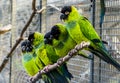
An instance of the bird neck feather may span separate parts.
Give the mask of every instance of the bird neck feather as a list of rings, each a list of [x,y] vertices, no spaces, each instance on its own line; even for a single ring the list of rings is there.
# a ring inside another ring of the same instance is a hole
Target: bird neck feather
[[[35,37],[35,38],[33,42],[34,47],[38,47],[44,40],[44,39],[43,35],[38,35],[36,36]]]

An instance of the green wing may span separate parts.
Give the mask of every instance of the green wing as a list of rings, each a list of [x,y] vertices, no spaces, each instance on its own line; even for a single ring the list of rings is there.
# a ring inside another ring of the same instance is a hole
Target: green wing
[[[42,62],[46,65],[52,64],[52,63],[48,57],[45,47],[44,42],[42,42],[38,48],[39,49],[36,49],[37,58],[38,56],[40,60],[41,59]]]
[[[45,49],[46,47],[46,51],[49,59],[54,63],[60,58],[56,53],[54,48],[52,48],[54,47],[48,44],[44,45],[46,46]]]
[[[92,25],[87,18],[83,17],[84,18],[81,18],[78,22],[81,30],[83,34],[87,39],[92,40],[96,39],[100,39],[99,35],[97,33],[93,27]]]
[[[22,62],[23,66],[28,74],[31,76],[35,75],[39,70],[39,69],[34,62],[34,58],[31,53],[24,53],[22,56]]]

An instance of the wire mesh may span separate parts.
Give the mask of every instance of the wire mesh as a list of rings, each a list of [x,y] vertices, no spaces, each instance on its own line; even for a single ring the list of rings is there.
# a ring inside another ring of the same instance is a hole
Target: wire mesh
[[[100,18],[99,18],[100,7],[98,6],[100,2],[98,1],[96,1],[96,23],[95,21],[96,25],[96,29],[101,36],[104,41],[105,39],[108,43],[108,46],[107,47],[109,51],[110,52],[112,57],[117,61],[120,62],[119,53],[119,38],[120,34],[119,36],[119,25],[120,9],[119,11],[120,0],[104,0],[105,2],[105,6],[106,10],[103,24],[102,29],[102,31],[100,32],[99,21]],[[94,82],[97,83],[119,83],[120,81],[120,75],[119,71],[118,71],[112,66],[103,61],[95,60],[95,64],[98,64],[95,67],[95,74],[94,78],[95,78]],[[101,65],[99,64],[97,63],[101,63]]]
[[[12,31],[8,32],[4,34],[0,35],[0,46],[1,44],[0,53],[0,63],[4,58],[10,50],[11,46],[12,46],[11,42],[15,43],[13,42],[18,38],[21,31],[24,26],[28,20],[32,12],[32,0],[27,1],[19,0],[12,0],[12,4],[10,0],[1,0],[0,3],[3,5],[0,5],[0,27],[5,26],[11,23],[14,27],[15,35],[13,35]],[[40,8],[40,4],[42,3],[42,6],[46,6],[48,8],[42,14],[42,25],[41,26],[40,24],[40,15],[36,14],[32,22],[27,30],[24,35],[26,37],[32,32],[36,31],[40,31],[44,34],[50,30],[52,26],[56,24],[57,23],[61,23],[63,22],[59,19],[61,6],[62,7],[66,5],[75,5],[79,11],[79,12],[85,16],[90,20],[92,20],[92,14],[90,8],[92,3],[88,0],[36,0],[37,2],[37,8]],[[120,62],[120,44],[119,40],[120,36],[119,32],[120,22],[120,0],[104,0],[105,2],[106,11],[104,21],[102,27],[102,32],[100,32],[99,22],[100,18],[100,0],[96,0],[95,23],[95,28],[99,35],[101,35],[102,39],[108,42],[107,48],[115,59],[119,62]],[[22,65],[21,56],[21,51],[19,45],[13,54],[13,56],[11,60],[12,64],[12,70],[10,71],[10,64],[9,62],[0,75],[0,83],[25,83],[29,82],[27,81],[29,77],[25,71]],[[91,65],[91,61],[79,56],[74,56],[68,63],[68,68],[73,75],[74,77],[71,82],[72,83],[91,83],[91,79],[90,81],[91,76],[90,69]],[[95,56],[94,63],[94,83],[120,83],[120,73],[112,66],[101,60],[99,60],[99,58]],[[11,35],[14,36],[15,39],[11,39]],[[10,74],[11,72],[11,79],[8,78],[10,78]],[[40,28],[42,26],[41,30]]]

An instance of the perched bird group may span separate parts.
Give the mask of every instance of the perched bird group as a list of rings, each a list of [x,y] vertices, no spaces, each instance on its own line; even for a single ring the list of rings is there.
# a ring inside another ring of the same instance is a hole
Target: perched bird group
[[[31,76],[33,76],[46,66],[54,63],[55,59],[57,60],[59,58],[50,57],[53,55],[50,55],[46,48],[47,47],[44,42],[44,37],[41,33],[37,32],[33,32],[35,33],[30,34],[28,38],[28,40],[23,41],[21,45],[22,53],[22,59],[23,65],[27,73]],[[42,79],[43,79],[45,83],[69,83],[70,79],[72,78],[72,74],[68,71],[66,64],[64,64],[58,68],[53,70],[49,72],[44,75],[42,75]],[[55,55],[54,53],[53,57]]]
[[[26,71],[30,76],[34,76],[38,71],[42,69],[48,65],[55,63],[59,58],[63,57],[72,49],[78,44],[79,44],[84,41],[86,42],[90,42],[90,46],[87,48],[82,49],[85,50],[89,51],[97,56],[106,62],[112,65],[118,69],[119,71],[120,69],[120,65],[117,61],[112,58],[99,36],[87,18],[79,14],[77,9],[73,6],[64,6],[61,10],[62,15],[61,13],[60,19],[64,21],[66,23],[64,24],[58,23],[51,28],[51,30],[44,35],[38,32],[35,32],[29,35],[28,39],[23,41],[21,45],[22,55],[22,59],[23,65]],[[45,83],[70,83],[71,78],[73,78],[72,74],[68,71],[67,64],[68,63],[64,63],[63,65],[43,75],[42,74],[42,79],[43,79]],[[91,57],[86,54],[84,50],[83,52],[82,50],[78,52],[78,56],[79,55],[86,58],[91,59]],[[47,67],[46,70],[47,72]]]
[[[105,46],[97,33],[87,18],[79,14],[77,10],[74,6],[66,6],[64,7],[63,7],[61,11],[62,15],[60,17],[65,23],[67,29],[70,35],[76,42],[77,43],[79,43],[83,41],[87,41],[90,42],[90,46],[87,48],[85,49],[88,50],[103,60],[108,63],[112,65],[118,69],[120,72],[120,65],[116,60],[112,58]]]

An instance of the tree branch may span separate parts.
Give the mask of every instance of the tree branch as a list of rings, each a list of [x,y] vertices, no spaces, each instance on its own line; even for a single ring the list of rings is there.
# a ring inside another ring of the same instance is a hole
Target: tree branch
[[[35,76],[31,77],[29,81],[32,83],[34,83],[39,79],[43,76],[41,75],[51,71],[52,70],[57,68],[63,64],[63,63],[67,61],[71,58],[72,58],[72,56],[77,54],[79,50],[83,50],[81,49],[88,47],[90,44],[90,42],[84,42],[84,41],[80,44],[75,46],[75,48],[68,52],[68,54],[64,57],[57,60],[57,62],[52,65],[50,65],[47,67],[48,71],[45,71],[45,67],[36,74]]]
[[[32,3],[32,10],[36,11],[36,0],[33,0]]]
[[[37,11],[35,5],[36,7],[36,0],[33,0],[32,3],[32,7],[33,11],[28,21],[21,32],[19,39],[17,41],[13,46],[8,54],[3,61],[0,67],[0,73],[2,71],[5,66],[8,62],[9,58],[11,57],[13,52],[21,41],[23,40],[23,36],[24,32],[25,32],[32,21],[33,17],[34,17],[38,10]],[[40,13],[46,8],[42,8],[39,13]]]
[[[0,34],[5,34],[3,33],[7,32],[11,30],[11,24],[8,24],[8,25],[0,28]]]

